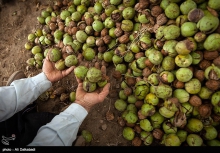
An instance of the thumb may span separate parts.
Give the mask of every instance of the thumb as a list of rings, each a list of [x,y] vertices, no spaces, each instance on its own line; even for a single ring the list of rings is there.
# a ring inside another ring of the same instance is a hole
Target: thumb
[[[65,76],[66,76],[74,70],[75,66],[71,66],[71,67],[62,71],[63,78]]]
[[[99,101],[103,101],[105,98],[109,93],[110,83],[108,83],[104,86],[103,90],[99,93],[99,98],[98,96]]]

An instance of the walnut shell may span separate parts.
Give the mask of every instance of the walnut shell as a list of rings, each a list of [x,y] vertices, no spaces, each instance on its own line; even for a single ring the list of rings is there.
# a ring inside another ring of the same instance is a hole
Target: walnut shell
[[[164,134],[164,133],[161,129],[157,128],[155,128],[152,133],[153,137],[158,140],[161,140]]]
[[[86,21],[80,21],[77,25],[77,27],[81,30],[85,30],[86,26],[87,26],[85,22]]]
[[[118,124],[123,127],[124,125],[125,127],[125,121],[122,117],[118,117],[117,120]]]
[[[196,95],[192,95],[189,100],[189,102],[192,106],[197,107],[201,105],[202,103],[202,101],[200,97]]]
[[[122,36],[124,32],[120,27],[117,27],[114,31],[115,36],[118,37]]]
[[[144,103],[143,101],[139,100],[135,102],[135,104],[136,108],[140,109]]]
[[[69,94],[65,93],[61,93],[60,97],[60,101],[63,102],[69,99]]]
[[[204,59],[209,60],[213,60],[218,57],[219,57],[219,55],[218,51],[204,51],[203,53]]]
[[[208,118],[210,116],[212,112],[212,108],[211,104],[204,104],[200,105],[198,109],[200,116],[204,118]]]
[[[133,86],[136,84],[136,79],[133,77],[126,77],[125,79],[128,86],[132,87]]]
[[[96,39],[96,46],[101,47],[99,46],[104,46],[105,44],[103,39],[99,37],[99,38]]]
[[[140,12],[145,9],[148,8],[149,4],[150,4],[149,1],[143,0],[139,0],[139,3],[135,4],[135,6],[134,7],[137,12]]]
[[[114,72],[113,70],[112,76],[116,79],[120,79],[122,76],[121,72],[116,70]]]
[[[154,64],[152,62],[151,63],[149,59],[146,59],[145,61],[145,65],[151,69],[152,67],[153,69]]]
[[[220,122],[220,116],[215,114],[211,114],[211,116],[214,122]]]
[[[60,94],[65,93],[66,89],[63,87],[61,86],[57,88],[53,91],[54,96],[55,95],[62,95]]]
[[[161,25],[159,26],[166,24],[168,22],[168,18],[166,17],[165,13],[161,13],[161,14],[157,16],[156,20],[156,24]]]
[[[124,94],[127,96],[131,95],[133,92],[132,88],[126,87],[124,90]]]
[[[136,133],[141,133],[142,129],[141,129],[140,125],[135,125],[134,130]]]
[[[147,67],[143,69],[142,74],[146,79],[152,72],[149,67]]]
[[[156,17],[162,13],[163,13],[163,9],[158,5],[154,6],[151,8],[151,15],[155,17]]]
[[[107,49],[107,47],[105,46],[100,46],[99,48],[98,46],[98,51],[102,53],[106,51]]]
[[[211,80],[207,80],[205,84],[205,86],[211,90],[215,90],[214,91],[219,89],[220,87],[220,80],[215,80],[209,79]]]
[[[135,137],[132,141],[132,146],[141,146],[142,142],[141,138],[137,137]]]
[[[216,66],[220,67],[220,56],[219,56],[213,60],[213,64]]]
[[[105,28],[101,30],[101,37],[103,37],[107,35],[109,34],[107,33],[109,33],[107,28]]]
[[[102,21],[104,22],[106,20],[107,16],[105,13],[102,13],[101,16],[100,16]]]
[[[114,120],[114,114],[112,112],[108,111],[106,114],[106,118],[109,122],[110,121]]]
[[[119,43],[124,44],[128,43],[130,40],[128,35],[125,34],[121,36],[118,38]]]
[[[135,54],[135,59],[138,59],[145,56],[144,52],[139,52]]]
[[[199,67],[203,70],[205,70],[207,67],[211,66],[212,62],[208,60],[203,59],[199,64]]]
[[[172,84],[175,88],[180,89],[185,87],[185,83],[180,81],[177,79],[175,79]]]
[[[111,36],[107,35],[106,34],[103,38],[103,40],[105,44],[109,44],[111,42],[112,38]]]
[[[86,18],[85,21],[87,25],[87,26],[91,26],[94,20],[93,18]]]
[[[204,82],[203,81],[205,78],[204,74],[204,70],[195,70],[193,76],[194,74],[195,79],[196,77],[200,82]]]

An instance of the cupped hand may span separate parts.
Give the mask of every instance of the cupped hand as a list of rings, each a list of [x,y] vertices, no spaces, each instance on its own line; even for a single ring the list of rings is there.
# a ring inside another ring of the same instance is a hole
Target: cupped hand
[[[82,106],[89,112],[92,107],[96,104],[103,102],[105,98],[109,93],[110,83],[107,83],[103,88],[98,89],[93,92],[89,93],[84,90],[83,88],[83,84],[81,80],[77,78],[76,78],[78,83],[78,87],[76,91],[76,98],[75,103],[76,103]],[[101,91],[99,90],[101,89]]]
[[[42,70],[50,82],[51,80],[52,84],[54,82],[56,82],[60,80],[66,76],[74,70],[75,66],[73,66],[67,69],[61,71],[56,69],[55,67],[55,63],[54,63],[49,60],[49,56],[48,53],[43,63],[43,65]]]

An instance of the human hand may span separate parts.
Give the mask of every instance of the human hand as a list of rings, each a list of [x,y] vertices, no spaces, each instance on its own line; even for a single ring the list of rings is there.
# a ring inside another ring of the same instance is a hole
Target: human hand
[[[66,76],[74,70],[75,66],[73,66],[69,68],[62,71],[58,70],[55,68],[55,64],[49,60],[49,56],[48,53],[43,63],[43,65],[42,70],[48,79],[48,80],[52,82],[52,83],[60,80]]]
[[[82,106],[89,112],[90,110],[95,104],[103,102],[105,98],[109,93],[110,83],[107,83],[103,88],[98,89],[93,92],[89,93],[84,90],[83,88],[83,84],[81,80],[77,78],[76,78],[78,83],[78,87],[76,91],[76,98],[75,103],[76,103]],[[99,90],[101,89],[101,91]]]

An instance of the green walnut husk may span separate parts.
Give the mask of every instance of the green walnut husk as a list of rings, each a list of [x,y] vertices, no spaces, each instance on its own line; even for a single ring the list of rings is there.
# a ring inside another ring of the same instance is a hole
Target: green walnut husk
[[[121,99],[117,99],[114,104],[115,108],[119,111],[121,112],[125,110],[127,106],[127,102],[125,100]]]
[[[220,34],[218,33],[213,33],[209,35],[208,36],[205,40],[204,43],[204,48],[209,51],[214,51],[220,49]]]
[[[148,146],[152,144],[154,139],[154,138],[151,132],[143,131],[141,131],[140,136],[141,140],[143,141],[144,145]]]
[[[138,119],[137,114],[135,112],[131,111],[130,111],[126,114],[125,119],[127,122],[128,123],[132,123],[130,124],[135,123],[136,123]]]
[[[194,78],[191,79],[191,80],[185,83],[185,90],[190,94],[195,94],[199,93],[200,89],[201,91],[201,86],[202,86],[200,81],[198,79]]]
[[[211,98],[211,102],[213,106],[220,106],[220,91],[216,91],[216,92],[212,94]]]
[[[191,78],[192,80],[193,74],[193,72],[188,68],[183,68],[185,67],[177,69],[176,73],[176,77],[179,81],[184,82],[188,82]]]
[[[202,146],[203,142],[203,139],[197,134],[189,134],[186,139],[187,144],[190,146]]]
[[[55,62],[56,62],[62,58],[62,54],[60,50],[57,48],[53,48],[49,53],[49,57],[50,61]]]
[[[153,128],[150,121],[147,119],[143,119],[141,120],[140,121],[140,125],[141,129],[143,129],[145,131],[149,132],[153,130]]]
[[[164,84],[160,84],[160,85],[154,87],[155,89],[155,94],[158,98],[165,99],[166,99],[172,96],[172,88],[168,85]]]
[[[127,140],[133,140],[135,135],[135,134],[134,130],[130,127],[124,127],[123,132],[123,137]]]
[[[77,66],[74,70],[74,73],[77,78],[83,80],[85,79],[88,69],[86,66],[80,65],[81,66]]]
[[[102,74],[101,70],[94,67],[90,67],[87,72],[86,77],[88,80],[89,81],[95,83],[101,80],[102,78]]]
[[[164,142],[165,146],[180,146],[181,144],[181,142],[179,138],[176,134],[170,133],[172,134],[167,134],[165,137],[165,138]]]
[[[56,69],[61,71],[65,69],[66,68],[65,63],[66,62],[62,59],[58,60],[55,64],[55,67]]]
[[[185,141],[187,137],[188,133],[187,131],[180,129],[179,128],[176,134],[179,138],[181,142],[181,143]]]
[[[167,134],[171,134],[171,133],[175,134],[177,131],[177,127],[175,127],[169,122],[171,121],[165,121],[165,123],[164,121],[162,125],[163,131]]]
[[[190,118],[189,117],[188,122],[186,126],[191,132],[200,132],[203,128],[203,123],[201,122],[202,121],[196,118]]]
[[[92,141],[93,137],[91,132],[87,130],[83,130],[81,133],[86,142],[88,143]]]
[[[198,21],[197,26],[200,31],[206,33],[206,34],[210,34],[214,32],[217,28],[219,24],[219,20],[218,17],[216,17],[206,10],[205,16],[204,16]]]
[[[77,92],[74,91],[70,92],[69,97],[70,102],[75,102],[76,98],[76,93]]]
[[[87,92],[92,92],[96,90],[97,86],[98,85],[94,82],[91,82],[87,80],[84,80],[83,83],[83,89]]]
[[[142,105],[141,110],[141,114],[145,116],[152,116],[156,111],[155,107],[152,105],[146,103]]]
[[[218,134],[218,133],[217,129],[213,126],[205,126],[202,131],[202,136],[207,140],[212,140],[217,138]]]
[[[65,59],[65,65],[68,67],[74,66],[78,64],[78,61],[76,56],[74,55],[68,55]]]

